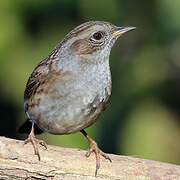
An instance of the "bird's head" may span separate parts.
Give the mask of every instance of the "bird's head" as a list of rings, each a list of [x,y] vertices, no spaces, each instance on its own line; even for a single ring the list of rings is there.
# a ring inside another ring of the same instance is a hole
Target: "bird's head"
[[[117,39],[119,37],[123,34],[136,28],[134,27],[118,27],[108,22],[98,21],[91,21],[80,25],[70,32],[70,34],[69,32],[61,43],[61,53],[64,54],[68,53],[68,55],[75,57],[75,56],[79,58],[77,59],[84,60],[88,63],[97,63],[102,62],[109,59],[110,50]]]

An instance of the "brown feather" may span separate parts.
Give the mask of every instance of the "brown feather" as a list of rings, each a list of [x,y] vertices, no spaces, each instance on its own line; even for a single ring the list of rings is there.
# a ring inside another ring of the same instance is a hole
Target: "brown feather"
[[[47,95],[52,97],[50,98],[56,98],[59,94],[59,93],[56,88],[55,84],[58,82],[65,82],[70,81],[75,79],[75,76],[70,72],[56,71],[57,68],[53,67],[52,61],[50,61],[50,58],[48,58],[41,62],[35,69],[31,75],[27,83],[26,88],[24,95],[25,103],[25,111],[27,111],[29,107],[31,107],[36,106],[40,104],[41,95],[44,94],[49,94]]]

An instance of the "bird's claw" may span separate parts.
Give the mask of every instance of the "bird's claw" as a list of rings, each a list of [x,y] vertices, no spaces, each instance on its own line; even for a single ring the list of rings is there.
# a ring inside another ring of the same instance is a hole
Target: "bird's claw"
[[[46,150],[47,148],[46,144],[43,140],[39,140],[33,135],[35,134],[30,133],[28,137],[24,142],[24,144],[28,144],[27,143],[31,142],[33,146],[35,155],[39,156],[38,157],[39,162],[41,160],[39,151],[37,145],[38,144],[39,144],[44,147],[45,147]]]
[[[86,155],[86,157],[89,157],[93,151],[95,153],[96,161],[96,167],[95,176],[97,176],[98,169],[100,168],[100,155],[104,157],[104,158],[109,160],[111,163],[112,161],[109,156],[102,151],[98,146],[96,142],[92,140],[90,143],[90,147],[87,152]]]

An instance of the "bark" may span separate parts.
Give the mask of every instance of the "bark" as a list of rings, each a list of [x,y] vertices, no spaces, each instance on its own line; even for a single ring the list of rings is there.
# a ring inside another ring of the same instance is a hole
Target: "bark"
[[[41,157],[41,161],[38,161],[38,159],[34,152],[33,148],[31,144],[23,145],[23,141],[0,137],[0,179],[24,179],[28,180],[33,179],[56,179],[60,180],[75,179],[82,180],[86,179],[89,180],[108,179],[131,180],[180,180],[180,166],[171,164],[148,160],[125,156],[122,156],[110,154],[110,158],[112,159],[112,163],[102,158],[101,159],[101,166],[98,172],[97,178],[94,176],[95,170],[95,157],[92,155],[88,158],[85,157],[85,151],[77,149],[74,149],[58,147],[47,145],[48,149],[46,150],[40,147],[39,149]]]

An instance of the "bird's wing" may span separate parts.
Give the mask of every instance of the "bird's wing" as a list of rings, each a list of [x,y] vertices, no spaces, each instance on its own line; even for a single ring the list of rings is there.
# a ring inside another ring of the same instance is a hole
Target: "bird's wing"
[[[39,63],[29,78],[27,84],[26,83],[26,88],[24,93],[24,97],[25,101],[30,98],[34,95],[41,82],[44,78],[45,80],[48,74],[50,70],[51,71],[53,67],[53,63],[55,60],[57,56],[58,51],[60,48],[62,43],[59,43],[56,48],[52,51],[50,55]]]
[[[25,103],[24,102],[25,111],[27,112],[29,107],[33,107],[34,106],[39,105],[41,98],[45,96],[43,95],[48,95],[49,97],[53,97],[58,96],[58,92],[56,88],[56,84],[57,82],[63,91],[65,87],[68,83],[70,84],[73,80],[74,82],[75,77],[73,73],[68,71],[64,72],[65,71],[59,70],[57,72],[57,68],[55,67],[55,63],[52,63],[51,59],[47,59],[43,61],[35,68],[35,69],[31,75],[27,83],[26,88],[24,95]]]
[[[48,60],[50,59],[46,59],[42,61],[41,61],[35,69],[29,78],[27,82],[26,87],[24,94],[24,99],[26,100],[33,97],[36,92],[36,91],[40,84],[46,77],[48,75],[49,69],[49,64],[50,64]]]

